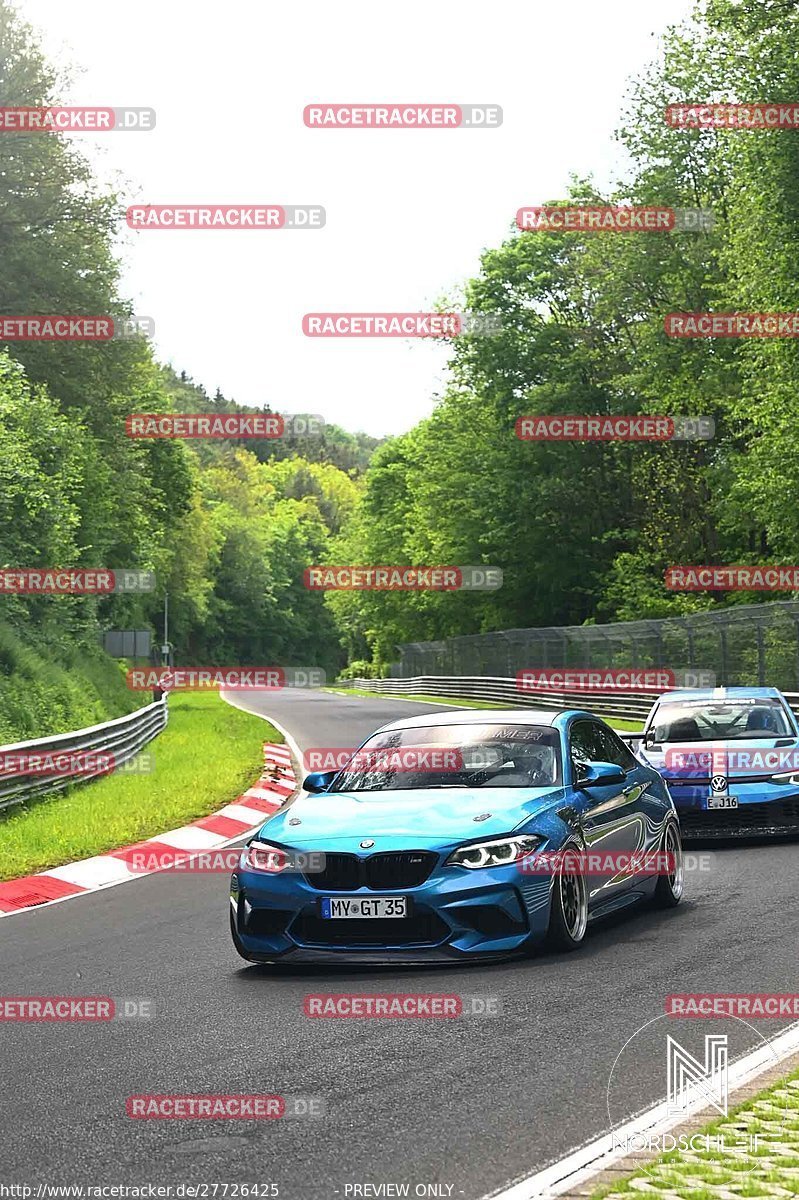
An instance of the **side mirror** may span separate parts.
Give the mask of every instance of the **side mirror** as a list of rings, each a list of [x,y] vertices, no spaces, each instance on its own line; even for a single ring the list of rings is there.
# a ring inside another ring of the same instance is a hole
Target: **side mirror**
[[[597,762],[587,766],[583,774],[576,782],[575,786],[582,789],[615,785],[625,783],[626,775],[622,768],[615,764],[604,762]]]
[[[306,776],[303,782],[302,786],[305,791],[314,794],[326,792],[336,776],[339,772],[335,770],[321,772],[314,772]]]

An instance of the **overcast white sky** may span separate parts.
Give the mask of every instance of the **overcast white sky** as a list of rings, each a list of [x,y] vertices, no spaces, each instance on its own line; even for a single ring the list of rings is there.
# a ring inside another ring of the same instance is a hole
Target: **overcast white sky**
[[[158,356],[241,403],[320,414],[348,428],[379,434],[403,431],[429,412],[446,378],[447,348],[417,340],[304,338],[300,322],[305,311],[422,311],[478,270],[480,251],[505,237],[518,209],[562,195],[572,170],[609,183],[622,165],[612,136],[628,81],[655,53],[656,35],[688,13],[692,0],[615,0],[611,6],[591,0],[494,0],[490,3],[364,0],[314,0],[278,5],[267,0],[231,0],[207,6],[192,0],[146,0],[116,4],[103,0],[18,0],[21,13],[42,32],[49,57],[79,69],[66,101],[73,104],[151,106],[158,112],[153,133],[76,134],[104,177],[129,181],[129,199],[152,203],[272,203],[325,205],[328,225],[322,231],[145,231],[126,234],[125,287],[138,312],[155,318]],[[505,111],[498,130],[314,130],[302,125],[302,108],[313,101],[496,103]]]

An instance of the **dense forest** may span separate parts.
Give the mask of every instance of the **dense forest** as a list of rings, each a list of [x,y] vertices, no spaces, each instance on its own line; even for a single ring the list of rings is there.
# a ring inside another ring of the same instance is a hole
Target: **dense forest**
[[[450,387],[427,421],[378,448],[367,475],[362,500],[336,546],[337,561],[488,562],[504,568],[504,587],[496,593],[336,594],[329,599],[352,656],[391,662],[396,643],[495,629],[660,617],[722,603],[763,601],[763,594],[712,595],[669,592],[663,573],[673,563],[799,563],[799,350],[795,339],[667,338],[663,323],[668,312],[776,312],[799,310],[799,130],[672,129],[665,116],[667,105],[696,101],[793,102],[799,95],[799,9],[794,0],[709,0],[690,23],[667,33],[655,60],[631,86],[617,136],[628,165],[611,194],[600,195],[590,180],[575,176],[564,197],[509,197],[509,210],[521,205],[606,203],[710,210],[713,227],[696,232],[599,233],[514,230],[502,245],[483,254],[479,275],[466,283],[462,299],[470,311],[499,315],[502,329],[496,336],[458,338],[454,345]],[[716,437],[708,441],[627,443],[519,441],[513,424],[522,414],[703,414],[715,418]]]
[[[0,566],[98,565],[152,569],[160,582],[157,593],[101,598],[3,596],[0,602],[0,742],[19,730],[67,727],[77,719],[135,703],[96,649],[100,629],[150,626],[158,635],[164,589],[170,596],[170,634],[179,663],[307,664],[377,670],[395,657],[395,643],[494,629],[661,616],[725,601],[722,596],[668,592],[662,578],[669,563],[798,562],[799,352],[793,339],[672,339],[663,330],[669,311],[791,311],[799,308],[799,132],[671,128],[665,106],[693,99],[793,101],[799,99],[798,16],[795,2],[709,0],[691,23],[667,33],[653,62],[632,85],[618,133],[624,176],[607,196],[577,174],[564,197],[508,197],[508,240],[483,254],[478,274],[447,305],[500,319],[498,333],[462,335],[453,341],[448,387],[428,418],[406,434],[382,441],[327,425],[323,437],[263,442],[136,440],[125,436],[125,417],[132,412],[242,411],[239,404],[158,363],[145,337],[94,343],[0,343]],[[73,138],[5,132],[0,135],[0,313],[130,314],[120,286],[117,239],[126,199],[99,186]],[[482,593],[312,592],[302,584],[305,566],[322,563],[494,564],[505,572],[502,590]],[[649,443],[521,442],[513,431],[519,415],[555,413],[709,415],[717,422],[713,441]],[[520,204],[591,202],[700,208],[713,211],[713,227],[699,232],[622,233],[519,231],[510,221]],[[0,105],[49,105],[62,100],[61,84],[10,3],[0,0]]]

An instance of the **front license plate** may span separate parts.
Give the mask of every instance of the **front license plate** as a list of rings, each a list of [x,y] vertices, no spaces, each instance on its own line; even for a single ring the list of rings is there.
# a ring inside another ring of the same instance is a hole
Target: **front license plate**
[[[709,796],[707,804],[708,809],[737,809],[739,805],[739,801],[737,797],[733,796]]]
[[[321,917],[328,919],[405,918],[408,914],[408,899],[405,895],[394,897],[342,898],[325,897],[321,901]]]

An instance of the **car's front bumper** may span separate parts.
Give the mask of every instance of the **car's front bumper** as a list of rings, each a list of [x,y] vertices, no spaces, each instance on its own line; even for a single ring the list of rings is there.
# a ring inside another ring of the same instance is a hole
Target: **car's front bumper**
[[[795,786],[774,784],[766,782],[745,782],[731,778],[728,784],[729,794],[738,800],[737,808],[708,808],[710,793],[707,783],[697,784],[665,776],[678,814],[683,837],[780,836],[799,834],[799,794]]]
[[[235,931],[244,953],[256,960],[269,962],[288,957],[301,961],[339,961],[344,957],[362,962],[424,962],[483,957],[496,958],[515,954],[545,935],[549,920],[551,877],[521,874],[515,866],[473,870],[441,866],[420,886],[378,891],[362,888],[354,892],[320,891],[298,873],[269,874],[239,867],[232,876],[230,897]],[[346,897],[406,894],[412,907],[409,917],[347,920],[321,918],[322,896]]]

